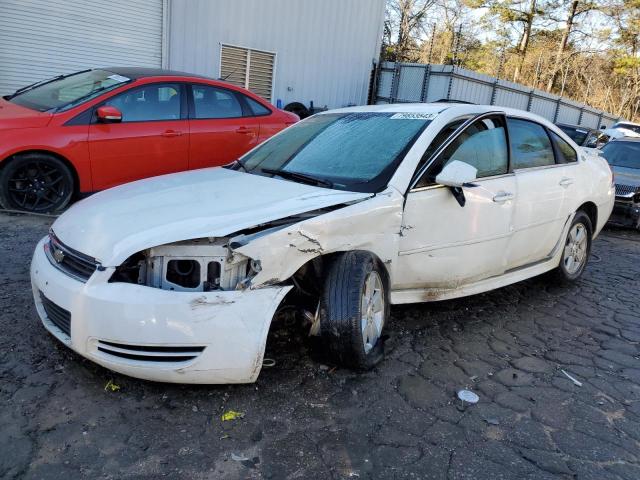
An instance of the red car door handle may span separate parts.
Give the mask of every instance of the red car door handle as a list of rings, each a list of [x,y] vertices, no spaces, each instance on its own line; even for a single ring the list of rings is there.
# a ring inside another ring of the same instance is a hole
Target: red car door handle
[[[245,127],[239,127],[236,131],[237,133],[244,134],[253,134],[253,130],[249,128]]]
[[[180,136],[184,133],[180,131],[171,130],[167,130],[161,134],[164,137],[173,137]]]

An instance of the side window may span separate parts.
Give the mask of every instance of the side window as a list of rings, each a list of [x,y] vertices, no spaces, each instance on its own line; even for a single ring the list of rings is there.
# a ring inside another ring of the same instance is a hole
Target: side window
[[[577,152],[564,140],[560,136],[553,132],[551,132],[552,137],[556,145],[560,158],[558,159],[559,163],[566,163],[577,162]]]
[[[181,89],[179,84],[152,84],[144,87],[130,90],[108,100],[105,104],[118,108],[122,113],[122,122],[158,121],[161,120],[175,120],[180,119],[180,111],[181,107],[180,94]]]
[[[473,166],[478,170],[477,174],[478,178],[500,175],[508,172],[508,153],[504,122],[503,117],[489,117],[474,122],[461,133],[440,155],[424,177],[420,180],[416,186],[423,186],[434,184],[436,176],[440,173],[446,164],[454,160],[462,161]]]
[[[448,124],[436,135],[431,143],[427,148],[416,168],[416,173],[428,162],[438,148],[469,118],[465,117],[456,120]],[[425,186],[429,183],[423,183],[426,181],[424,176],[416,185],[416,187]]]
[[[529,121],[518,119],[508,119],[507,122],[511,146],[513,170],[551,165],[555,164],[555,158],[551,142],[544,128],[540,125]]]
[[[266,107],[248,96],[244,95],[243,97],[249,106],[254,116],[263,116],[271,114],[271,111]]]
[[[210,119],[233,118],[242,117],[243,113],[241,105],[237,97],[232,91],[216,87],[200,85],[192,85],[193,98],[194,104],[194,117],[198,119]]]

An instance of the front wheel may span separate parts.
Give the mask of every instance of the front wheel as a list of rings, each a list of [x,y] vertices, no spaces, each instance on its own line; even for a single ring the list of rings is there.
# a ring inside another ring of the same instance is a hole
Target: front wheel
[[[53,213],[61,211],[71,200],[74,190],[74,180],[71,172],[64,162],[57,158],[46,154],[36,153],[18,155],[6,163],[0,171],[0,203],[5,209],[21,210],[39,213]]]
[[[589,217],[583,212],[579,210],[576,214],[566,236],[565,242],[560,263],[554,272],[556,279],[562,282],[568,282],[577,280],[582,274],[587,264],[591,249],[593,227]]]
[[[383,357],[382,332],[389,315],[389,306],[385,272],[373,256],[366,252],[347,252],[334,259],[328,268],[321,300],[320,332],[334,361],[351,368],[370,369]]]

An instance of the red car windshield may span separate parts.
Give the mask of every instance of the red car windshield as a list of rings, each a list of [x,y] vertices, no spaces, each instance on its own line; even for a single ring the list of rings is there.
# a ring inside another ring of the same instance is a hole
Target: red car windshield
[[[11,102],[25,107],[43,112],[48,111],[63,111],[93,98],[98,95],[130,81],[129,78],[104,70],[97,69],[59,77],[19,90],[13,95],[6,98]]]

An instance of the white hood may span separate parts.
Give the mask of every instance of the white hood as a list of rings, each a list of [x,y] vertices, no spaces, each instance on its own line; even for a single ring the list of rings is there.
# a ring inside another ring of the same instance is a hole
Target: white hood
[[[222,236],[270,221],[313,210],[369,197],[373,194],[338,191],[220,168],[210,168],[156,177],[131,183],[98,193],[76,204],[56,220],[51,228],[64,244],[82,253],[95,258],[104,266],[116,266],[133,254],[144,249],[173,242],[198,238]]]

